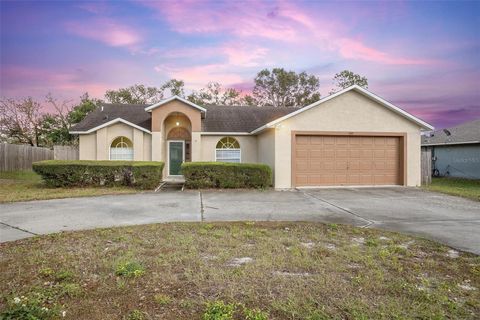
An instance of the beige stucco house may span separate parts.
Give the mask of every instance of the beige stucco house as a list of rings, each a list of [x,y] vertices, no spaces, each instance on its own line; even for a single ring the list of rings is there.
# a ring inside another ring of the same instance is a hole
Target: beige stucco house
[[[280,189],[304,187],[351,185],[397,185],[420,186],[420,143],[422,130],[433,130],[432,126],[359,86],[352,86],[302,108],[287,108],[236,106],[200,106],[176,96],[152,105],[132,105],[104,104],[71,129],[71,134],[79,134],[80,160],[108,160],[165,161],[164,177],[180,175],[180,164],[184,161],[219,161],[269,164],[274,173],[274,187]]]

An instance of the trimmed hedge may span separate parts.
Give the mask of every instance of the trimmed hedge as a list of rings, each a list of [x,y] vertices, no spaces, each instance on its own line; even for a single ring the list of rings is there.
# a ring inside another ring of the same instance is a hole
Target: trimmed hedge
[[[33,170],[40,175],[48,186],[57,187],[90,186],[129,186],[144,189],[152,189],[159,185],[162,180],[163,162],[131,161],[101,161],[79,160],[74,161],[52,160],[47,160],[33,163]]]
[[[270,166],[263,164],[237,163],[213,162],[187,162],[182,164],[181,171],[185,178],[185,186],[192,189],[201,188],[266,188],[272,185],[272,172]]]

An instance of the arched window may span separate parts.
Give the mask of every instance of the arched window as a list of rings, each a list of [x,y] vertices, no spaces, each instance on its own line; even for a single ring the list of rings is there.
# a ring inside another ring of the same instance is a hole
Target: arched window
[[[133,143],[127,138],[122,136],[114,139],[110,147],[110,160],[121,160],[132,161],[133,159]]]
[[[216,154],[215,152],[217,162],[230,162],[241,163],[241,150],[239,142],[235,138],[231,137],[224,137],[217,142],[216,149]]]

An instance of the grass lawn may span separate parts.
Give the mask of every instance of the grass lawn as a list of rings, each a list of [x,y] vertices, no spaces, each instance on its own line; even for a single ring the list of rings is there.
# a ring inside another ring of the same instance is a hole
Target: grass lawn
[[[126,187],[118,187],[110,188],[96,187],[74,188],[50,188],[43,185],[41,177],[32,171],[15,171],[11,172],[0,172],[0,203],[21,201],[40,200],[58,198],[76,197],[123,193],[130,193],[139,192],[134,189]]]
[[[431,191],[435,191],[457,196],[468,198],[474,200],[480,201],[480,180],[474,180],[455,178],[432,178],[432,184],[425,188]]]
[[[310,223],[240,223],[172,223],[63,233],[0,244],[0,307],[4,315],[24,312],[41,313],[47,319],[53,319],[64,311],[65,319],[337,319],[477,319],[480,312],[480,257],[452,250],[445,246],[426,240],[389,232],[345,226]]]

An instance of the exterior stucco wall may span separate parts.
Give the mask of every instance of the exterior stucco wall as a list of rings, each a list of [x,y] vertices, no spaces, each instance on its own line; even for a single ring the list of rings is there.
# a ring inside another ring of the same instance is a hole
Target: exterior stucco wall
[[[437,159],[433,163],[435,169],[439,170],[440,176],[447,176],[474,179],[480,179],[480,144],[467,144],[463,145],[434,146],[432,155]]]
[[[407,153],[407,186],[420,186],[420,127],[412,122],[364,96],[354,91],[350,91],[335,98],[297,115],[282,122],[275,129],[275,188],[292,188],[291,173],[291,151],[292,131],[367,132],[383,132],[406,133]]]
[[[172,101],[152,110],[152,131],[158,132],[163,130],[164,121],[171,113],[175,112],[179,112],[185,115],[190,120],[191,124],[191,131],[196,132],[201,132],[201,114],[200,110],[194,108],[182,102],[178,101]]]
[[[79,159],[82,160],[96,160],[96,133],[91,133],[93,134],[89,134],[79,135]]]
[[[275,175],[275,129],[268,129],[263,132],[257,136],[257,148],[258,162],[263,163],[268,165],[272,168],[273,178]]]
[[[134,150],[134,161],[151,161],[151,135],[142,131],[122,123],[118,123],[98,130],[95,133],[79,136],[79,160],[109,160],[110,156],[110,146],[114,139],[120,136],[124,136],[132,141]]]
[[[222,136],[201,135],[201,159],[196,161],[215,161],[215,153],[216,145],[220,139],[226,136],[233,137],[239,142],[241,150],[241,163],[257,163],[257,140],[256,136],[240,136],[228,135]]]

